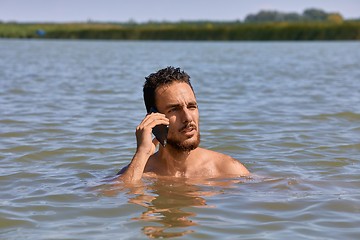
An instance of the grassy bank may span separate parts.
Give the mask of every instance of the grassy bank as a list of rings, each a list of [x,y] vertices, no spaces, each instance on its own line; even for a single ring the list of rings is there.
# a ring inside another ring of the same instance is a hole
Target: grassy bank
[[[0,23],[0,38],[37,38],[60,39],[98,39],[121,40],[227,40],[231,41],[240,40],[360,40],[360,22],[356,21],[345,21],[341,23],[319,22],[305,22],[289,23],[285,22],[273,23],[250,23],[228,22],[223,23],[219,22],[190,22],[168,23],[121,24],[115,23],[92,23],[34,24],[8,23]]]

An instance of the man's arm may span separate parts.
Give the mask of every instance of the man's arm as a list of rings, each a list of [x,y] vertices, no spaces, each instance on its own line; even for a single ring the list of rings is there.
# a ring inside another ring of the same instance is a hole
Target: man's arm
[[[164,114],[158,113],[153,113],[147,115],[136,129],[137,148],[135,153],[130,163],[119,177],[116,179],[126,182],[134,182],[139,181],[142,177],[146,164],[149,158],[155,151],[156,147],[159,143],[156,139],[152,139],[152,130],[156,125],[163,124],[168,125],[169,121]]]
[[[220,154],[219,156],[221,160],[217,162],[219,163],[217,165],[218,172],[222,175],[229,175],[246,176],[250,175],[250,173],[246,167],[239,161],[230,156],[224,154]]]
[[[226,164],[225,169],[229,174],[233,175],[246,176],[250,175],[250,173],[246,167],[239,161],[231,157],[229,157],[228,164]]]

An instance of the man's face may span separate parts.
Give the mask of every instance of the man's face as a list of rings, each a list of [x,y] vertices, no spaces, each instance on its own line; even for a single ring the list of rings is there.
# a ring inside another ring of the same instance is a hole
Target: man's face
[[[200,142],[199,119],[199,115],[198,108],[195,96],[191,88],[187,83],[179,82],[174,83],[157,88],[155,92],[155,101],[159,112],[164,113],[169,120],[169,128],[167,144],[179,150],[185,151],[189,151],[197,148]]]

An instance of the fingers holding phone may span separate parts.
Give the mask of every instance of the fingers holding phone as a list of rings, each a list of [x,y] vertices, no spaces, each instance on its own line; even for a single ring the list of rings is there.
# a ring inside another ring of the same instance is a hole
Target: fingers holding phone
[[[168,124],[158,124],[160,125],[156,125],[152,130],[152,132],[156,138],[163,147],[165,147],[167,143],[168,127],[169,127]],[[150,113],[156,113],[158,112],[156,108],[154,107],[152,107],[150,111],[152,112]]]
[[[149,113],[137,127],[136,129],[137,147],[137,151],[144,151],[152,154],[154,151],[155,146],[153,142],[152,136],[151,134],[156,126],[168,126],[169,124],[169,119],[164,116],[166,115],[159,113]],[[162,144],[159,139],[157,138],[158,141]],[[167,136],[167,131],[166,134]]]

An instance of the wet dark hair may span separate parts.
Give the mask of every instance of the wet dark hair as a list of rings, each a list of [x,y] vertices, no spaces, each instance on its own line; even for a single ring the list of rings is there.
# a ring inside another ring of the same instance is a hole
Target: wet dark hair
[[[143,95],[146,109],[148,113],[149,113],[152,107],[156,107],[155,98],[155,90],[159,87],[166,85],[169,85],[175,82],[183,82],[188,84],[191,88],[193,90],[192,86],[190,82],[190,76],[179,68],[175,68],[171,66],[170,66],[151,74],[147,77],[145,77],[146,80],[143,87]]]

